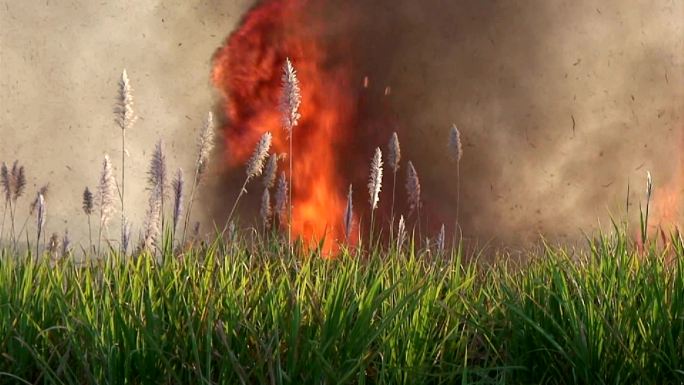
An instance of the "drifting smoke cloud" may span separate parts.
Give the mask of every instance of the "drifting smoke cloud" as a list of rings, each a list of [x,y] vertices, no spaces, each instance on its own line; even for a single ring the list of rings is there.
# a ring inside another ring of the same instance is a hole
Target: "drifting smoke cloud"
[[[593,229],[600,220],[607,222],[611,214],[619,219],[624,217],[628,179],[631,183],[632,217],[636,213],[646,170],[651,169],[662,191],[659,217],[664,220],[679,220],[678,205],[681,188],[681,164],[684,94],[684,29],[682,3],[614,0],[597,5],[588,1],[502,1],[378,0],[318,3],[307,11],[325,27],[311,35],[330,42],[329,47],[347,47],[341,52],[327,52],[332,66],[341,55],[354,64],[352,72],[360,107],[357,133],[340,151],[366,165],[375,146],[385,144],[395,129],[402,144],[402,158],[413,162],[421,178],[427,227],[435,233],[443,222],[454,229],[457,195],[455,165],[449,159],[447,144],[451,123],[458,124],[465,148],[461,166],[460,218],[465,237],[516,243],[536,240],[540,233],[555,239],[577,239],[581,229]],[[367,170],[354,161],[339,173],[359,187]],[[381,206],[390,204],[391,190],[381,192]],[[406,202],[406,196],[398,188],[396,200]],[[368,76],[368,88],[363,88],[363,78]],[[339,188],[343,195],[346,183]],[[335,44],[342,40],[351,44]]]

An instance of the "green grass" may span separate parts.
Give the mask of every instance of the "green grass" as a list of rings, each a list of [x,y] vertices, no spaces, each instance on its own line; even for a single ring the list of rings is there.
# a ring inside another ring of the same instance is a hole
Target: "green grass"
[[[315,252],[296,258],[287,257],[287,248],[268,241],[254,247],[216,243],[185,255],[182,259],[167,256],[160,264],[150,257],[122,259],[114,254],[89,266],[64,259],[56,263],[5,253],[0,260],[0,383],[17,384],[538,384],[684,384],[684,247],[677,236],[666,251],[654,247],[645,255],[638,255],[622,235],[612,234],[590,242],[584,253],[549,247],[520,267],[501,258],[496,264],[481,263],[455,253],[441,258],[392,250],[361,255],[347,253],[336,259],[323,259]]]

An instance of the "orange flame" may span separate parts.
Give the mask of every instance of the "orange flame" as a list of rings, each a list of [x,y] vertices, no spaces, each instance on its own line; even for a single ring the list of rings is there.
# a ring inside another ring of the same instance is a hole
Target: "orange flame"
[[[307,0],[273,0],[260,3],[246,15],[240,27],[230,35],[224,46],[217,51],[213,59],[213,84],[223,94],[225,111],[228,122],[224,128],[230,163],[236,166],[242,165],[263,133],[269,131],[273,134],[274,152],[289,153],[288,138],[283,128],[278,104],[282,90],[281,77],[283,64],[288,57],[292,60],[300,82],[302,99],[299,124],[293,132],[292,172],[292,233],[309,242],[319,241],[325,236],[325,250],[331,250],[335,239],[343,239],[342,219],[346,200],[346,183],[341,176],[340,150],[347,143],[356,111],[355,98],[350,89],[350,66],[344,58],[333,57],[323,48],[330,46],[315,18],[308,16],[316,2]],[[281,164],[287,170],[287,161]]]

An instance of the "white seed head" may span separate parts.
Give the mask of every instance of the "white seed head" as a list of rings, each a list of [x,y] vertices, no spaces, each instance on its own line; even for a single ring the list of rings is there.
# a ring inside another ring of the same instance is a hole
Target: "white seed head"
[[[462,144],[461,139],[460,132],[455,123],[450,130],[449,141],[449,147],[451,154],[452,160],[456,162],[460,162],[462,155]]]
[[[415,210],[420,209],[421,205],[421,187],[418,175],[411,161],[409,161],[407,165],[407,174],[406,189],[408,197],[408,202],[411,214]]]
[[[106,228],[109,220],[114,212],[116,182],[113,173],[110,159],[107,154],[104,157],[101,175],[97,190],[96,202],[100,210],[100,223],[103,228]]]
[[[287,205],[288,199],[288,185],[286,176],[285,172],[281,172],[276,191],[275,202],[275,211],[278,215],[280,223],[284,223],[284,218],[286,217],[288,209]]]
[[[347,199],[347,204],[345,209],[344,218],[345,239],[348,240],[351,234],[353,223],[353,211],[352,186],[350,183]]]
[[[369,181],[368,186],[370,198],[369,202],[372,210],[376,210],[379,200],[379,194],[381,190],[382,178],[383,173],[382,164],[382,154],[380,148],[376,148],[371,164]]]
[[[209,112],[199,137],[198,142],[198,156],[196,164],[198,179],[204,174],[210,155],[214,145],[214,137],[215,133],[214,128],[213,114]]]
[[[283,67],[282,82],[283,89],[280,103],[283,125],[289,137],[291,134],[294,127],[297,126],[300,117],[299,110],[301,102],[301,96],[299,82],[297,78],[297,73],[290,59],[288,57]]]
[[[387,161],[390,168],[396,173],[399,168],[401,158],[400,145],[397,133],[393,132],[388,145],[388,150]]]
[[[115,114],[115,120],[118,126],[123,130],[130,129],[137,119],[133,109],[133,103],[132,88],[126,70],[124,69],[118,84],[119,85],[117,99],[114,110]]]
[[[269,190],[268,188],[264,188],[264,191],[262,197],[260,212],[260,216],[266,228],[270,227],[271,218],[272,214],[271,202]]]
[[[253,153],[247,164],[246,172],[248,180],[261,175],[264,167],[264,163],[270,149],[272,138],[271,132],[265,132],[261,137],[258,143],[255,148]]]
[[[263,184],[268,190],[274,186],[277,174],[277,168],[278,155],[272,153],[267,160],[263,176]]]

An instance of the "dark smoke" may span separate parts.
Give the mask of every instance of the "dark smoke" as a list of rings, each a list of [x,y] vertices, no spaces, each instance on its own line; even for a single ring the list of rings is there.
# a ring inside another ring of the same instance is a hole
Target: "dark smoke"
[[[348,147],[339,149],[368,163],[375,145],[385,147],[392,131],[397,129],[402,146],[403,165],[397,185],[399,201],[404,201],[405,162],[412,159],[421,178],[428,230],[436,233],[442,222],[453,232],[457,197],[455,166],[449,160],[446,146],[449,127],[456,122],[464,138],[464,155],[461,165],[460,224],[466,238],[517,244],[537,240],[540,233],[551,239],[569,242],[582,238],[580,229],[590,231],[611,218],[624,219],[628,180],[632,187],[630,215],[634,220],[643,191],[646,170],[650,170],[661,187],[680,180],[684,97],[684,51],[681,3],[612,0],[597,5],[588,1],[526,1],[362,0],[351,2],[329,1],[324,8],[312,8],[313,17],[325,18],[326,29],[315,33],[332,42],[346,41],[344,52],[331,53],[331,62],[338,54],[351,57],[358,82],[360,111],[357,140]],[[367,168],[341,171],[359,187],[364,185]],[[386,172],[381,201],[389,211],[391,180]],[[363,76],[369,77],[370,88],[362,89]],[[391,94],[384,97],[385,87],[391,87]]]

